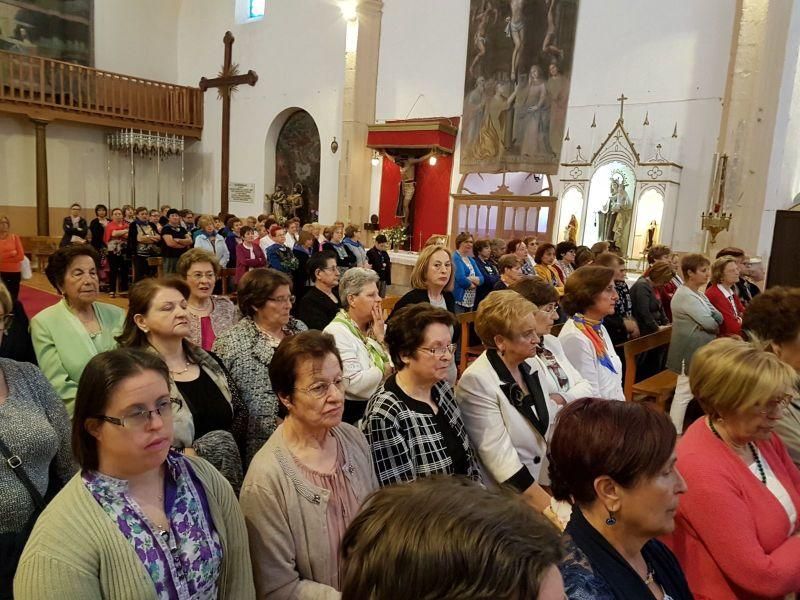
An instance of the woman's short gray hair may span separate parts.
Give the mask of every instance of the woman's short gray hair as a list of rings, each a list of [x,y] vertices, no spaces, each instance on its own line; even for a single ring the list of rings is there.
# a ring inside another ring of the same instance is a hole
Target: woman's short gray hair
[[[341,277],[339,283],[339,296],[342,307],[347,310],[349,306],[347,299],[349,295],[358,295],[362,291],[364,287],[371,283],[377,284],[379,280],[379,276],[372,270],[359,267],[354,267],[347,270]]]

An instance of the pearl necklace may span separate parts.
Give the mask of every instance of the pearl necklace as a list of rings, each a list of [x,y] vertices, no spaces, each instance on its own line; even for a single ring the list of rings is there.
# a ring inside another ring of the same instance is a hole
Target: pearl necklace
[[[185,373],[189,370],[193,363],[187,360],[185,363],[185,367],[183,370],[179,371],[174,371],[170,369],[169,372],[174,375],[180,375]]]
[[[759,477],[763,484],[767,486],[767,479],[764,468],[754,443],[748,441],[747,446],[751,453],[758,470]],[[711,430],[717,438],[727,444],[718,431],[710,417],[708,420],[709,426]]]

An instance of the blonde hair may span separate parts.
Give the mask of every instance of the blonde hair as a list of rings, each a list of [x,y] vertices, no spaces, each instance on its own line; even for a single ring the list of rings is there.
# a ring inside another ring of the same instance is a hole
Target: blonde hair
[[[5,285],[0,281],[0,306],[2,306],[3,310],[6,315],[12,313],[13,309],[13,301],[9,291]]]
[[[198,218],[197,222],[197,226],[201,229],[205,229],[209,225],[214,225],[214,221],[211,216],[203,215]]]
[[[756,345],[733,338],[727,337],[714,340],[699,349],[693,357],[689,375],[692,393],[706,413],[712,418],[742,413],[765,404],[776,395],[785,393],[794,387],[798,374],[788,365],[771,353],[760,349]]]
[[[538,312],[538,307],[513,290],[501,290],[492,292],[480,303],[475,320],[475,331],[485,346],[489,348],[496,348],[495,337],[500,336],[510,339],[518,332],[519,322],[530,314]]]
[[[451,252],[447,247],[434,245],[424,247],[420,252],[418,258],[413,268],[410,280],[411,286],[416,289],[427,289],[427,273],[431,261],[434,254],[438,252],[445,252],[451,263],[451,270],[450,277],[444,289],[451,290],[453,285],[455,268],[452,262],[453,257]]]
[[[716,259],[712,264],[711,271],[711,276],[710,280],[712,284],[717,284],[721,283],[725,269],[729,263],[735,263],[738,261],[734,257],[727,255]]]

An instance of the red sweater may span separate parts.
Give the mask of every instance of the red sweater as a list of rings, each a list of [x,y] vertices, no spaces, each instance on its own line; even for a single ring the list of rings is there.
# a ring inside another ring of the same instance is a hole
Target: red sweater
[[[24,251],[19,236],[15,234],[10,234],[4,239],[0,240],[0,272],[11,273],[20,273],[22,262],[24,258]]]
[[[719,337],[732,336],[741,334],[741,319],[745,309],[737,295],[734,291],[733,297],[736,307],[736,312],[734,312],[733,306],[729,300],[716,284],[714,284],[707,288],[705,294],[715,308],[723,314],[723,322],[720,326],[719,331]],[[738,313],[739,319],[736,318]]]
[[[786,512],[778,500],[734,452],[711,432],[705,418],[697,421],[688,429],[677,448],[677,466],[689,489],[680,501],[674,533],[665,540],[677,557],[686,575],[689,585],[697,600],[777,600],[800,589],[800,536],[789,535],[790,523]],[[785,487],[800,515],[800,472],[790,459],[782,442],[773,434],[770,440],[756,444],[776,476]]]

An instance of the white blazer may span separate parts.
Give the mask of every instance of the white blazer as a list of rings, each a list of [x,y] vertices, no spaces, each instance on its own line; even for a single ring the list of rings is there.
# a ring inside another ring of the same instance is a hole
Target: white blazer
[[[546,440],[508,400],[500,387],[502,383],[484,351],[464,372],[456,387],[456,398],[467,432],[476,449],[489,481],[504,483],[525,466],[537,483],[546,473]],[[538,361],[531,360],[531,374],[536,373],[547,401],[548,411],[552,410],[553,403],[549,399],[549,394],[555,391]]]
[[[608,399],[625,400],[622,384],[622,366],[621,361],[604,326],[600,328],[607,352],[616,371],[616,374],[598,362],[595,349],[590,340],[576,326],[572,319],[568,319],[561,330],[558,337],[566,357],[572,365],[590,385],[592,397]]]
[[[346,399],[368,402],[383,380],[383,372],[377,367],[373,365],[366,347],[363,342],[350,332],[345,325],[331,321],[322,331],[333,336],[343,364],[343,376],[349,378],[349,384],[345,392]],[[378,344],[368,337],[368,343]]]

